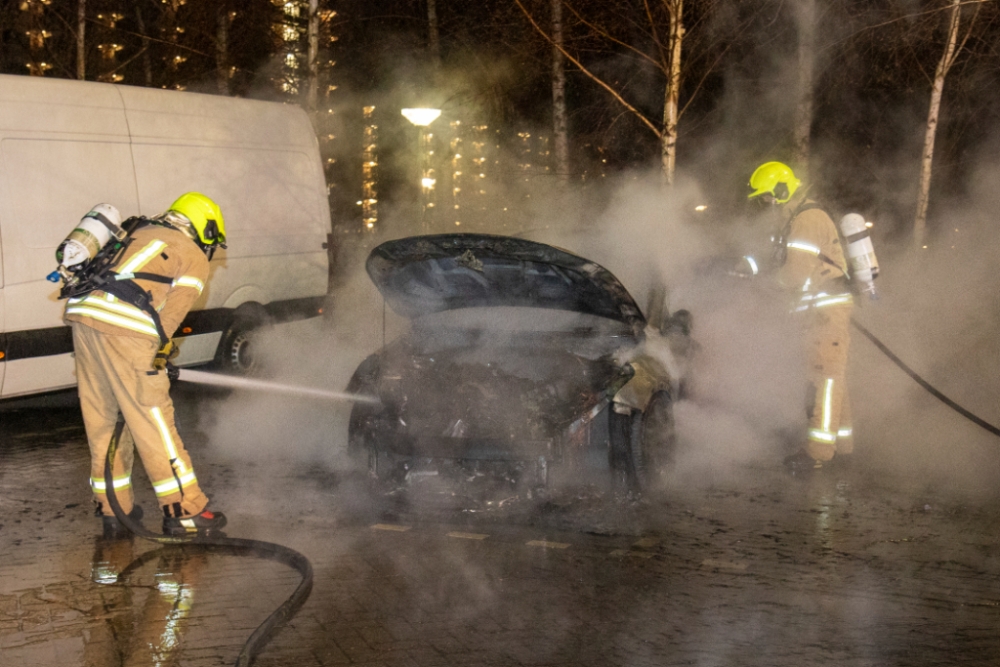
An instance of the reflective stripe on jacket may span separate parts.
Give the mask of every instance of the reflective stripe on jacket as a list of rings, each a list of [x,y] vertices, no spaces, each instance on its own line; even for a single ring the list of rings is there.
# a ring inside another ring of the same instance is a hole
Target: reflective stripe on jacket
[[[786,242],[787,256],[784,264],[777,271],[777,281],[798,297],[794,309],[798,311],[815,308],[846,305],[853,303],[853,297],[849,289],[847,265],[836,225],[827,213],[807,200],[799,199],[788,204],[798,210],[789,222]]]
[[[122,258],[112,270],[123,278],[131,278],[134,273],[147,273],[168,277],[172,282],[164,283],[134,278],[134,282],[149,294],[152,305],[157,312],[167,338],[171,337],[183,319],[202,293],[209,274],[209,263],[203,251],[185,234],[178,230],[158,225],[149,225],[137,229],[132,235],[132,241]],[[139,308],[103,291],[98,290],[88,294],[68,299],[63,321],[82,323],[109,334],[159,338],[152,316]]]

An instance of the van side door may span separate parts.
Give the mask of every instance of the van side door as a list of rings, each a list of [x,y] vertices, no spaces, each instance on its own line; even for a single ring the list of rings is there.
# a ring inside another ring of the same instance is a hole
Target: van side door
[[[105,201],[119,208],[124,218],[138,213],[138,201],[128,133],[121,99],[113,86],[64,81],[29,81],[38,77],[4,77],[4,90],[0,92],[0,114],[5,122],[0,126],[0,244],[3,254],[4,332],[6,339],[5,375],[0,397],[12,397],[71,387],[76,383],[70,328],[61,321],[65,302],[58,299],[59,285],[45,279],[56,268],[55,249],[94,205]]]

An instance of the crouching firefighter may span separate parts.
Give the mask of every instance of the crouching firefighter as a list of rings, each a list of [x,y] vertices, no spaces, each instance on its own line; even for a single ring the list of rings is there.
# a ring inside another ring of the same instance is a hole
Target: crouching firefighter
[[[72,326],[79,396],[91,454],[91,484],[98,516],[103,517],[106,535],[118,525],[106,496],[104,461],[120,413],[126,424],[113,468],[114,490],[123,510],[135,518],[141,518],[141,508],[134,504],[131,482],[134,443],[153,486],[162,511],[164,533],[172,535],[207,533],[223,528],[227,520],[222,513],[207,510],[209,500],[200,488],[192,461],[176,429],[166,364],[174,353],[170,338],[202,292],[209,275],[209,261],[216,248],[226,248],[224,222],[219,206],[201,193],[189,192],[177,199],[166,212],[153,218],[134,217],[122,222],[116,207],[102,203],[89,212],[56,253],[60,266],[52,276],[65,282],[59,297],[67,299],[63,320]]]
[[[794,316],[798,318],[806,356],[809,387],[806,399],[807,429],[796,452],[785,458],[784,464],[793,475],[817,470],[836,456],[849,455],[853,450],[853,438],[846,378],[853,300],[849,271],[837,227],[829,215],[814,201],[806,197],[806,190],[788,166],[778,162],[768,162],[757,168],[751,176],[749,198],[769,207],[778,207],[782,225],[779,232],[772,237],[774,255],[768,263],[745,258],[755,274],[760,265],[770,264],[774,271],[774,279],[790,296]]]

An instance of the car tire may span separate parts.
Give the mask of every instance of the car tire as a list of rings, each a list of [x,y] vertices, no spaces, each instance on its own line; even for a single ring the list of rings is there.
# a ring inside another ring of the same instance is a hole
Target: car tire
[[[348,430],[347,453],[350,460],[360,466],[366,463],[372,445],[371,441],[370,422],[372,418],[372,407],[367,405],[355,404],[352,408],[350,416]]]
[[[365,470],[370,483],[370,490],[380,492],[400,483],[408,468],[407,463],[410,457],[379,448],[376,440],[380,432],[384,433],[388,431],[386,423],[387,416],[380,407],[356,404],[352,409],[348,430],[347,454],[354,469]]]
[[[672,395],[665,391],[660,391],[653,395],[646,409],[633,425],[632,450],[632,460],[638,485],[643,490],[652,490],[662,485],[663,478],[673,464],[676,453],[676,437]]]
[[[235,375],[252,376],[258,373],[260,369],[259,357],[255,353],[255,346],[254,341],[257,337],[261,328],[266,324],[266,318],[260,315],[250,314],[238,314],[223,334],[217,351],[215,364],[218,370]]]
[[[633,441],[641,423],[642,414],[634,410],[627,413],[618,413],[612,405],[608,412],[608,443],[609,469],[611,474],[612,492],[618,500],[626,500],[639,492],[639,480],[636,474],[637,469],[634,460],[634,450]]]

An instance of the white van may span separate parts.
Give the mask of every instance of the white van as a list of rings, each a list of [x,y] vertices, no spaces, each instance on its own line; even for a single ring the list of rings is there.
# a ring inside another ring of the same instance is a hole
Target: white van
[[[284,321],[318,315],[328,289],[329,262],[325,246],[331,226],[326,186],[316,137],[306,114],[297,106],[137,87],[0,74],[0,399],[75,386],[71,331],[61,320],[64,301],[57,300],[59,285],[45,280],[55,267],[55,249],[94,204],[105,202],[116,206],[124,216],[160,214],[183,192],[200,191],[218,203],[224,214],[229,249],[215,253],[206,290],[176,334],[182,365],[215,361],[238,369],[250,363],[247,333],[264,322]]]

